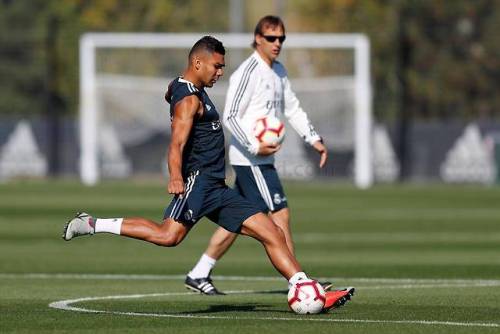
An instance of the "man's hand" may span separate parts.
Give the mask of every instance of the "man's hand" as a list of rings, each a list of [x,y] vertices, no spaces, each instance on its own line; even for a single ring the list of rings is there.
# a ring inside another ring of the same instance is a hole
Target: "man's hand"
[[[313,144],[313,148],[320,154],[320,160],[319,167],[322,168],[325,164],[327,160],[327,150],[325,146],[320,139],[319,141],[317,141]]]
[[[168,191],[170,194],[179,195],[184,193],[184,183],[182,179],[174,178],[176,179],[170,179],[168,183]]]
[[[263,142],[260,142],[260,144],[259,149],[257,154],[265,156],[270,155],[278,151],[281,147],[281,145],[277,144],[271,144]]]

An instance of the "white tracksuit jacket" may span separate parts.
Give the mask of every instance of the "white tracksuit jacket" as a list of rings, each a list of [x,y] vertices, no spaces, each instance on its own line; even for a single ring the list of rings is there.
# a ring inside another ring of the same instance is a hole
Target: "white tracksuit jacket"
[[[265,156],[257,155],[259,144],[258,140],[252,135],[252,130],[257,119],[267,115],[272,115],[280,119],[283,113],[292,126],[305,141],[311,145],[321,138],[314,129],[291,87],[286,70],[281,63],[274,61],[271,68],[256,51],[246,59],[230,77],[223,118],[223,123],[232,134],[229,149],[229,161],[231,165],[247,165],[274,164],[274,155]]]

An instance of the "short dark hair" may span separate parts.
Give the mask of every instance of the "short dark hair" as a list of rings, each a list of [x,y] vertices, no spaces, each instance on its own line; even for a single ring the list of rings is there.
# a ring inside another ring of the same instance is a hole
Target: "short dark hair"
[[[222,43],[222,42],[211,36],[204,36],[195,43],[191,49],[189,53],[189,59],[191,59],[194,54],[199,52],[200,51],[205,51],[211,53],[218,53],[222,55],[225,55],[225,49]]]
[[[254,47],[255,49],[257,45],[255,40],[255,36],[258,35],[262,35],[264,29],[268,27],[275,27],[280,26],[285,33],[285,29],[284,24],[281,18],[277,16],[269,15],[267,15],[260,19],[257,24],[254,31],[254,40],[252,44],[253,49]]]

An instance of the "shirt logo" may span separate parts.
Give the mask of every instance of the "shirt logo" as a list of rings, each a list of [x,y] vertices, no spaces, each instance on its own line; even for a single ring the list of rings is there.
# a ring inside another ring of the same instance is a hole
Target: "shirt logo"
[[[267,100],[266,103],[266,108],[267,110],[276,109],[280,109],[281,107],[281,100]]]
[[[211,110],[211,106],[209,104],[205,104],[205,106],[208,112],[209,111]]]
[[[316,136],[318,135],[313,126],[311,125],[313,124],[309,124],[309,128],[310,136]]]
[[[214,130],[218,130],[220,128],[221,124],[219,120],[215,121],[213,121],[212,124],[212,129]]]

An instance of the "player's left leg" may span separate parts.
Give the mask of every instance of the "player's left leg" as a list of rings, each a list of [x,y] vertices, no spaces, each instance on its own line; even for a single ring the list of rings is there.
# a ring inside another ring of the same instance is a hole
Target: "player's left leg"
[[[162,224],[157,224],[150,220],[139,217],[135,217],[131,218],[125,218],[121,228],[121,235],[133,238],[150,242],[160,246],[169,247],[173,247],[179,244],[185,237],[191,229],[192,225],[187,225],[170,218],[165,218]]]
[[[92,235],[95,233],[110,233],[133,238],[153,243],[157,245],[169,247],[178,245],[185,237],[191,228],[191,225],[183,224],[171,218],[165,218],[162,224],[158,224],[148,219],[140,217],[120,218],[95,218],[86,213],[79,213],[65,225],[63,234],[63,238],[68,241],[76,237],[84,235]]]

